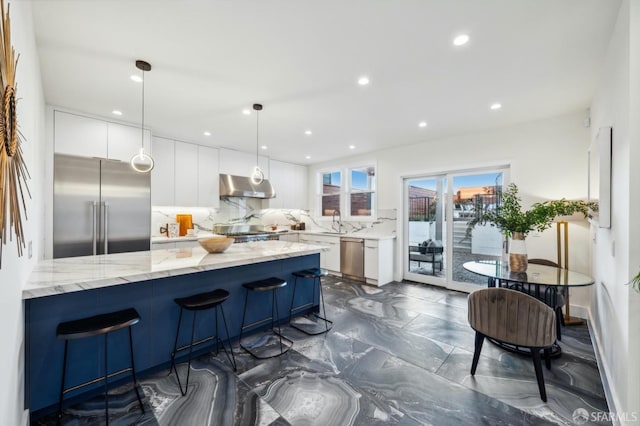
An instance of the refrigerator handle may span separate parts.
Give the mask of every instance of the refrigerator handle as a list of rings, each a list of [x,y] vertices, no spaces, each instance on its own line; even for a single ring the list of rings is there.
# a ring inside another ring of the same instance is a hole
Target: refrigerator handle
[[[93,222],[93,234],[92,241],[93,255],[97,255],[97,246],[98,220],[97,216],[98,212],[97,205],[98,204],[95,200],[92,204]]]
[[[108,225],[109,221],[108,206],[107,202],[104,202],[104,216],[103,214],[104,220],[104,254],[108,254],[108,244],[109,240],[108,235]]]

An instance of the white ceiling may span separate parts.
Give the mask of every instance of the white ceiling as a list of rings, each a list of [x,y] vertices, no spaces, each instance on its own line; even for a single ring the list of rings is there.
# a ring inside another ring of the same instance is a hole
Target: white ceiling
[[[125,114],[118,119],[140,124],[141,114],[141,86],[128,78],[141,72],[134,65],[136,58],[150,62],[154,69],[145,75],[146,123],[155,134],[198,143],[255,152],[256,136],[255,115],[247,116],[240,112],[256,101],[265,104],[260,116],[260,143],[269,147],[261,153],[276,159],[302,164],[315,163],[391,146],[417,143],[453,135],[548,117],[589,107],[604,54],[621,1],[597,0],[241,0],[209,1],[179,0],[69,0],[32,1],[46,100],[50,104],[112,118],[111,111],[118,108]],[[466,32],[472,40],[465,46],[453,47],[452,38]],[[362,75],[370,76],[371,84],[359,87],[356,80]],[[501,110],[491,111],[488,106],[495,101],[504,104]],[[429,122],[426,128],[417,127],[422,120]],[[314,132],[306,137],[306,128]]]

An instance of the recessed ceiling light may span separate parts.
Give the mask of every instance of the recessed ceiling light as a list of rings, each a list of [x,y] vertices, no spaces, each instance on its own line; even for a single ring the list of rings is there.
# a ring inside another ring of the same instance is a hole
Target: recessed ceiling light
[[[112,114],[119,116],[121,116],[124,114],[120,111],[118,110],[114,110],[113,109]]]
[[[243,109],[242,113],[245,115],[250,115],[251,113],[252,112],[248,109]]]
[[[363,76],[358,79],[358,84],[362,86],[368,85],[370,82],[369,78],[367,76]]]
[[[268,147],[266,145],[262,145],[261,148],[262,150],[266,150]]]
[[[490,107],[491,110],[497,110],[502,108],[502,105],[499,103],[493,103]]]
[[[456,36],[453,41],[453,44],[456,46],[461,46],[465,44],[469,41],[469,36],[465,34],[461,34],[461,35]]]
[[[305,159],[311,159],[311,157],[312,156],[309,155],[305,156]]]
[[[354,149],[357,147],[354,145],[349,145],[349,149],[353,150]]]
[[[131,74],[130,79],[135,82],[140,83],[144,80],[141,79],[143,78],[138,75],[132,75]]]
[[[207,131],[204,131],[203,134],[205,136],[211,136],[211,132]]]
[[[305,135],[312,135],[312,131],[310,130],[305,130]]]
[[[420,128],[424,128],[427,127],[427,122],[423,121],[418,124],[418,125]]]

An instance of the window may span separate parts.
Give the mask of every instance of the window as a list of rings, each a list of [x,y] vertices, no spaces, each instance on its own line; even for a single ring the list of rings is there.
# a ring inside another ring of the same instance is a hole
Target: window
[[[350,177],[349,206],[350,216],[359,217],[372,217],[374,209],[374,197],[376,185],[375,176],[375,167],[371,166],[352,168],[349,171]]]
[[[348,168],[337,170],[323,171],[318,174],[319,192],[318,197],[319,213],[320,217],[332,217],[335,212],[342,212],[341,217],[358,219],[375,217],[375,201],[376,177],[375,166],[369,165]]]
[[[322,179],[321,198],[321,216],[332,216],[335,211],[340,211],[341,201],[342,177],[341,171],[335,171],[331,172],[326,172],[321,174]]]

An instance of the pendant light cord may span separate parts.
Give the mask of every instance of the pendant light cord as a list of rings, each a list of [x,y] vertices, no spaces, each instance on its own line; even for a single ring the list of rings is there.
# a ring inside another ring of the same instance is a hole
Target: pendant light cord
[[[259,110],[256,110],[256,166],[260,167],[259,166]]]
[[[145,72],[146,71],[142,70],[142,110],[141,131],[141,148],[144,148],[144,127],[145,105]]]

